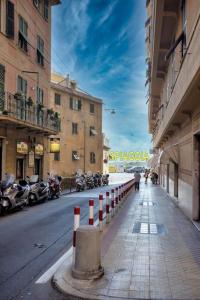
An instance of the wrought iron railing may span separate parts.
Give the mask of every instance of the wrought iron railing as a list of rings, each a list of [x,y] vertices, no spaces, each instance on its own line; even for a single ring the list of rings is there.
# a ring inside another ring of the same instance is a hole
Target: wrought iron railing
[[[7,92],[2,95],[0,95],[0,114],[3,115],[11,117],[14,119],[25,122],[25,124],[30,125],[38,126],[42,128],[55,131],[59,131],[60,129],[60,119],[55,117],[48,113],[48,109],[39,104],[30,103],[30,101],[24,97],[16,93],[15,95],[12,94]]]

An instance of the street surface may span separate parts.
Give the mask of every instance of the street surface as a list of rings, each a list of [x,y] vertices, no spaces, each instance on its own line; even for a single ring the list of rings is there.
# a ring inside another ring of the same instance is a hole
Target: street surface
[[[0,217],[0,300],[23,299],[36,300],[45,300],[49,299],[58,300],[64,299],[64,297],[55,291],[51,286],[50,279],[52,274],[47,271],[69,250],[72,244],[73,216],[73,210],[74,206],[80,206],[81,210],[81,224],[88,224],[88,200],[91,198],[98,199],[98,195],[110,190],[114,185],[122,183],[134,177],[133,174],[112,174],[110,177],[111,184],[107,187],[103,187],[78,193],[74,193],[69,195],[63,195],[60,199],[49,201],[43,204],[28,207],[21,211],[15,212],[6,216]],[[35,283],[40,279],[43,274],[47,274],[46,280],[41,283]],[[97,219],[98,209],[98,201],[95,201],[95,219]]]

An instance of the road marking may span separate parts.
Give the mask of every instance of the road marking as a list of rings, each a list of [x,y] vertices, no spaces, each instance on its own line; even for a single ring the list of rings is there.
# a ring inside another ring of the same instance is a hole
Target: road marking
[[[48,282],[56,271],[66,259],[71,257],[73,253],[73,247],[71,247],[68,251],[61,256],[57,261],[34,283],[39,284],[44,284]],[[94,222],[94,226],[97,226],[99,224],[99,220],[98,219]],[[106,217],[106,213],[103,214],[103,219],[107,218]]]

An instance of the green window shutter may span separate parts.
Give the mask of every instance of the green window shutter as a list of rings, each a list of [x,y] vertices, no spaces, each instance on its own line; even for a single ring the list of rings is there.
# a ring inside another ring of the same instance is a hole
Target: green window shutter
[[[73,99],[74,98],[70,97],[70,109],[73,109]]]
[[[81,106],[82,106],[81,100],[78,100],[78,110],[81,110]]]
[[[14,5],[11,1],[7,0],[6,5],[6,34],[8,38],[10,38],[14,39]]]

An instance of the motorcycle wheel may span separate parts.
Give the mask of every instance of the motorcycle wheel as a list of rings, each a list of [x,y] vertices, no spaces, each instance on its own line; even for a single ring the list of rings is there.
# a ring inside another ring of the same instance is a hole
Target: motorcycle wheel
[[[35,195],[34,195],[34,199],[32,198],[31,197],[32,194],[33,195],[32,193],[31,195],[30,196],[29,194],[28,201],[28,205],[31,206],[32,206],[34,201],[35,201]]]
[[[6,209],[0,205],[0,215],[4,216],[6,213]]]

